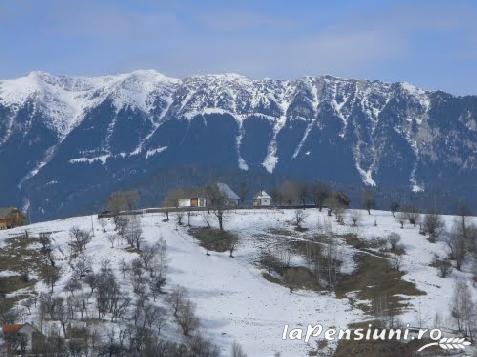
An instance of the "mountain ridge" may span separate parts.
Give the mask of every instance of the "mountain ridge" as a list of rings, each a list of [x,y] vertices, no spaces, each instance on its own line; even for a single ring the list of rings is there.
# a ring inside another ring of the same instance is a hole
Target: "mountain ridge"
[[[228,167],[239,172],[256,172],[264,175],[283,176],[289,172],[291,177],[303,179],[322,179],[373,187],[406,187],[412,193],[446,188],[462,182],[465,189],[477,192],[469,178],[477,169],[477,96],[456,97],[444,92],[422,90],[406,82],[389,83],[376,80],[343,79],[331,76],[305,77],[293,80],[251,79],[235,73],[191,76],[181,79],[170,78],[154,70],[139,70],[124,74],[90,77],[56,76],[37,71],[17,79],[0,81],[0,158],[14,166],[13,154],[17,151],[23,152],[24,165],[13,169],[13,174],[0,174],[0,183],[17,186],[7,199],[28,206],[31,202],[31,190],[35,191],[47,184],[68,186],[68,193],[83,185],[79,182],[73,185],[61,175],[82,169],[95,175],[100,172],[120,186],[134,176],[139,179],[160,171],[191,164]],[[88,179],[88,187],[97,185]],[[35,209],[43,209],[44,202]]]

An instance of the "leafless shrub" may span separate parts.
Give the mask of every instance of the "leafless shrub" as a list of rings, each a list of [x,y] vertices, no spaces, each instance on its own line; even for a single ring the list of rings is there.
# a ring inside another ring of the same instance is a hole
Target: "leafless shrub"
[[[297,209],[294,213],[294,223],[296,227],[296,228],[300,229],[302,228],[302,224],[306,218],[306,216],[305,212],[301,209]]]
[[[353,210],[350,217],[352,221],[352,225],[355,227],[358,226],[362,219],[361,212],[357,210]]]
[[[403,210],[404,213],[406,218],[409,222],[409,223],[414,225],[415,227],[418,222],[420,218],[420,214],[418,209],[416,206],[412,205],[407,205]]]
[[[243,350],[240,344],[234,341],[231,347],[231,357],[247,357],[247,355]]]
[[[424,217],[423,225],[423,229],[425,233],[429,235],[429,241],[432,242],[436,242],[442,233],[445,227],[444,221],[442,220],[441,216],[436,213],[430,213]]]
[[[399,234],[392,232],[387,236],[387,240],[390,246],[391,251],[394,252],[395,252],[399,242],[401,241],[401,237]]]
[[[444,278],[448,277],[451,273],[453,268],[451,262],[447,259],[441,259],[437,257],[433,260],[433,261],[432,265],[436,267],[438,270],[438,276],[442,278]]]
[[[177,225],[181,225],[183,224],[184,212],[182,211],[177,211],[175,215],[176,217],[176,221]]]

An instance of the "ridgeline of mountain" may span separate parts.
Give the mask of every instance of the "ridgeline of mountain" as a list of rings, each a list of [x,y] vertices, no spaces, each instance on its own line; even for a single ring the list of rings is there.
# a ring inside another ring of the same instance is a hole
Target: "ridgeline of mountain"
[[[424,91],[404,82],[388,83],[377,81],[342,79],[328,76],[310,77],[294,80],[254,80],[235,74],[194,76],[183,79],[173,79],[149,70],[116,75],[89,78],[51,75],[43,72],[33,72],[22,78],[0,81],[0,205],[17,205],[29,209],[33,220],[45,219],[82,213],[97,207],[110,192],[124,187],[160,185],[156,197],[147,198],[158,203],[166,188],[179,184],[190,185],[204,182],[214,177],[249,178],[257,188],[271,184],[284,177],[328,181],[344,187],[373,187],[380,192],[398,192],[402,195],[434,193],[476,201],[477,191],[477,96],[456,97],[440,91]]]

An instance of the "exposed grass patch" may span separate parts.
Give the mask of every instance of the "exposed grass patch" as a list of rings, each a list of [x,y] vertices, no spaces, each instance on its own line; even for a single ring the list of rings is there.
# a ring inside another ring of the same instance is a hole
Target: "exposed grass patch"
[[[386,247],[386,240],[382,238],[360,239],[354,234],[346,234],[338,237],[343,238],[346,243],[354,248],[363,252],[367,252],[384,258],[387,256],[383,253]]]
[[[294,253],[305,257],[309,254],[310,246],[314,251],[314,253],[319,255],[322,256],[323,252],[323,248],[322,244],[317,243],[313,241],[303,240],[294,240],[289,243],[291,248]]]
[[[39,251],[39,249],[32,248],[32,245],[39,242],[38,238],[21,236],[5,239],[6,245],[2,248],[0,248],[0,271],[7,270],[19,273],[22,273],[34,271],[38,271],[45,258]]]
[[[38,242],[37,238],[22,236],[18,236],[6,239],[4,247],[0,248],[0,271],[12,271],[20,275],[9,276],[0,278],[0,296],[4,296],[15,292],[22,289],[33,287],[36,283],[36,279],[30,279],[29,276],[32,273],[38,273],[46,258],[38,250],[31,246]],[[20,295],[7,300],[12,303],[24,297]]]
[[[4,277],[0,278],[0,297],[14,292],[19,290],[33,286],[37,281],[33,279],[26,280],[19,276],[11,276],[9,277]]]
[[[343,298],[348,292],[357,291],[357,298],[363,300],[369,300],[373,302],[371,306],[367,305],[360,306],[365,312],[370,313],[374,310],[374,301],[379,298],[386,297],[389,313],[393,315],[397,315],[408,305],[400,295],[415,296],[425,295],[425,292],[418,290],[414,283],[401,279],[404,273],[392,268],[390,262],[386,259],[377,257],[363,253],[359,253],[354,256],[357,267],[353,274],[341,277],[336,288],[336,297]]]
[[[220,252],[224,252],[228,251],[229,247],[229,240],[236,238],[234,234],[226,231],[220,231],[219,229],[205,227],[201,227],[197,228],[190,228],[188,233],[199,241],[201,246],[205,248],[210,251]]]
[[[269,229],[268,232],[273,235],[288,236],[296,236],[296,235],[293,231],[283,228],[273,228],[273,227]]]
[[[292,266],[287,262],[268,251],[263,251],[260,257],[259,265],[267,270],[267,273],[262,273],[263,277],[271,282],[279,284],[288,288],[291,290],[300,289],[305,289],[315,291],[322,291],[323,289],[320,285],[319,279],[315,275],[309,268],[302,266]],[[292,252],[300,251],[303,249],[306,242],[302,241],[290,241],[288,243]],[[284,248],[285,250],[289,248]]]
[[[292,291],[298,289],[303,289],[315,291],[321,291],[323,290],[316,279],[314,275],[308,268],[301,266],[292,266],[281,269],[281,275],[276,272],[276,277],[267,272],[262,273],[263,277],[270,282],[278,284],[288,288]]]

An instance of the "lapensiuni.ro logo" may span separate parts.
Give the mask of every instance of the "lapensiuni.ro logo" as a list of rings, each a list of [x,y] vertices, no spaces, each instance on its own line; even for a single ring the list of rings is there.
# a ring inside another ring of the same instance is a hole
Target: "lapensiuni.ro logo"
[[[282,339],[297,340],[301,340],[308,342],[313,338],[318,338],[322,337],[328,341],[341,340],[348,340],[357,341],[364,340],[375,341],[398,340],[402,341],[421,340],[428,342],[422,346],[417,350],[419,352],[433,346],[437,346],[444,350],[463,349],[472,343],[463,337],[443,337],[441,329],[410,328],[409,324],[404,328],[379,328],[375,327],[371,324],[364,328],[346,329],[341,329],[329,328],[325,330],[322,325],[308,325],[306,328],[300,327],[291,328],[287,323],[283,328]]]

